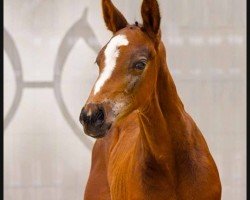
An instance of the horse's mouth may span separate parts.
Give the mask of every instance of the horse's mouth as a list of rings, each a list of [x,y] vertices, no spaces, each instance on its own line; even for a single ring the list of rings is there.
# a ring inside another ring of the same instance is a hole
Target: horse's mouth
[[[103,124],[99,127],[85,127],[84,125],[84,130],[85,134],[91,137],[96,139],[101,138],[108,134],[109,130],[111,129],[112,123],[105,123]]]

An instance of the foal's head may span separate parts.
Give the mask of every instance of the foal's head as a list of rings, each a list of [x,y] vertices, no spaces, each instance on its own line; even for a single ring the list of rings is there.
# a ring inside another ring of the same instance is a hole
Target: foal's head
[[[128,114],[143,105],[149,99],[150,95],[154,89],[157,77],[159,62],[159,45],[161,45],[160,30],[160,16],[158,4],[156,0],[144,0],[141,9],[143,24],[141,25],[136,22],[134,25],[129,25],[123,15],[117,9],[110,0],[102,0],[103,14],[106,25],[109,30],[113,32],[113,36],[106,45],[102,48],[97,57],[96,62],[99,68],[99,76],[94,86],[86,103],[81,112],[80,121],[83,125],[86,134],[96,138],[103,137],[114,123],[119,121]]]

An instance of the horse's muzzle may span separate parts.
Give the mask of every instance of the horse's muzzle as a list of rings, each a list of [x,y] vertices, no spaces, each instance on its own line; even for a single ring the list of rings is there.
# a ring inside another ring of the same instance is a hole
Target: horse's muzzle
[[[98,104],[87,104],[82,110],[79,119],[81,124],[83,125],[85,133],[90,136],[95,138],[99,138],[103,137],[107,133],[111,126],[111,124],[106,122],[106,116],[105,112],[104,107]]]

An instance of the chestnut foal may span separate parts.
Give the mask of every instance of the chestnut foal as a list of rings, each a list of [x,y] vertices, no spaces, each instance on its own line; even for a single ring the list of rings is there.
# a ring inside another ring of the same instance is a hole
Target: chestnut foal
[[[80,121],[83,125],[86,134],[97,139],[93,148],[92,157],[92,164],[88,182],[85,191],[84,200],[145,200],[149,199],[156,200],[221,200],[221,184],[217,168],[206,143],[200,131],[193,120],[186,112],[182,103],[177,93],[176,88],[167,66],[165,48],[161,40],[159,7],[156,0],[143,0],[141,11],[143,24],[129,25],[124,17],[114,6],[110,0],[102,0],[104,19],[108,29],[113,32],[113,37],[101,50],[96,60],[100,73],[98,78],[84,107],[81,112]]]

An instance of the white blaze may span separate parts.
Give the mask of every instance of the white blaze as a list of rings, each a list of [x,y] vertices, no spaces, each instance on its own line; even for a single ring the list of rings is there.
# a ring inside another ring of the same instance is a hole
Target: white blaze
[[[105,57],[105,65],[103,71],[100,76],[95,85],[94,90],[94,95],[98,93],[107,80],[111,77],[113,71],[116,65],[116,61],[119,55],[119,49],[117,49],[121,46],[127,46],[129,43],[125,35],[118,35],[111,39],[111,40],[107,46],[104,53]]]

